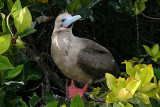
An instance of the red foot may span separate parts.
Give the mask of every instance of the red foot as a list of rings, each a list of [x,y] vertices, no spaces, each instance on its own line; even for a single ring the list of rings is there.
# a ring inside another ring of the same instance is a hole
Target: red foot
[[[81,98],[82,98],[84,93],[87,89],[88,88],[88,84],[84,84],[86,85],[81,89],[76,87],[73,80],[71,80],[71,84],[70,85],[67,89],[69,98],[73,98],[78,92]]]

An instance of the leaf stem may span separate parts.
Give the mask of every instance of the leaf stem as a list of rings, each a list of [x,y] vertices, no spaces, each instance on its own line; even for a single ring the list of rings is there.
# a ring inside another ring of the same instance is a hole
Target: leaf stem
[[[7,26],[11,34],[12,37],[13,35],[13,34],[9,25],[9,18],[10,16],[14,11],[10,13],[6,18],[7,22]]]

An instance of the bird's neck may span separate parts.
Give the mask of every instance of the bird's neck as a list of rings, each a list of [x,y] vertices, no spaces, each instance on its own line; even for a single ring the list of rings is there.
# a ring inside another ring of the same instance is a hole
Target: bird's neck
[[[51,39],[52,38],[54,38],[56,36],[60,37],[61,36],[68,36],[72,37],[70,36],[74,37],[74,35],[72,33],[72,29],[69,28],[64,30],[60,29],[54,29],[52,35]]]
[[[70,28],[66,28],[64,29],[54,29],[52,35],[53,36],[56,34],[60,34],[60,35],[65,33],[69,34],[69,32],[72,36],[73,34],[72,33],[72,29]]]
[[[72,28],[66,28],[62,27],[60,28],[56,29],[58,28],[54,28],[53,33],[58,32],[71,32],[72,34]]]

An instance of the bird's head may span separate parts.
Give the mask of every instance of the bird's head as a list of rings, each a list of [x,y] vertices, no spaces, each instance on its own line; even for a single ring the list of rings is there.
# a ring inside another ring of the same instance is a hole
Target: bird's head
[[[76,21],[82,17],[79,15],[77,15],[73,16],[67,13],[64,13],[60,15],[56,18],[55,23],[54,29],[59,30],[64,30],[71,27],[72,23]]]

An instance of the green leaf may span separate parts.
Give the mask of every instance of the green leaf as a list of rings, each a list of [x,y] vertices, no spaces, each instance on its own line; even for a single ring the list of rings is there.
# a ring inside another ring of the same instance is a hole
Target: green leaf
[[[153,55],[151,50],[148,46],[144,45],[143,46],[148,55],[153,56]]]
[[[125,88],[127,84],[126,80],[123,78],[119,77],[117,84],[117,88],[118,90],[122,88]]]
[[[92,8],[94,6],[99,2],[101,1],[99,0],[90,0],[90,4],[89,4],[88,8]]]
[[[46,92],[45,94],[45,98],[48,103],[56,100],[57,99],[53,98],[53,93],[51,92]]]
[[[67,107],[66,104],[64,104],[59,107]]]
[[[142,3],[144,3],[148,1],[149,0],[141,0]]]
[[[133,68],[131,62],[129,62],[125,61],[126,67],[126,71],[128,75],[132,78],[134,78],[135,74],[135,71],[134,73]]]
[[[140,65],[140,64],[137,65],[135,65],[133,69],[133,73],[134,71],[133,75],[136,75],[137,72],[139,74],[141,70]]]
[[[23,67],[23,65],[19,65],[17,66],[13,69],[8,71],[8,76],[7,74],[6,79],[10,79],[15,77],[22,71]]]
[[[106,91],[103,93],[101,93],[97,96],[100,98],[105,98],[107,96],[108,92]]]
[[[139,104],[140,102],[140,100],[134,95],[132,99],[129,101],[133,104]]]
[[[54,101],[49,103],[45,106],[48,107],[57,107],[58,103],[58,101]]]
[[[1,15],[3,20],[2,21],[2,25],[3,33],[9,33],[9,31],[6,24],[5,14],[4,14],[0,12]]]
[[[140,3],[136,1],[134,5],[134,13],[135,15],[139,15],[141,12],[145,10],[145,3],[142,2]]]
[[[90,1],[91,0],[80,0],[80,2],[83,7],[87,7],[89,5]]]
[[[160,79],[160,70],[159,69],[153,68],[155,76],[159,79]]]
[[[151,58],[153,61],[159,64],[158,62],[160,58],[160,51],[158,51],[156,55],[155,54],[154,58]]]
[[[67,9],[68,13],[72,13],[73,11],[77,11],[79,9],[80,5],[80,0],[74,0],[76,1],[71,1],[67,7]]]
[[[28,72],[27,79],[28,80],[36,80],[40,79],[43,75],[41,73],[39,69],[36,68],[34,69],[30,72]]]
[[[33,33],[36,31],[34,28],[28,28],[26,29],[22,32],[17,35],[21,38]]]
[[[7,2],[8,10],[11,11],[14,4],[12,0],[7,0]]]
[[[7,34],[9,35],[6,35],[0,36],[0,54],[2,54],[7,51],[10,45],[11,39],[11,35]]]
[[[29,102],[30,106],[31,107],[35,107],[35,106],[39,99],[39,96],[35,93],[34,93]]]
[[[31,15],[27,7],[25,7],[19,11],[16,15],[14,19],[14,22],[18,33],[22,32],[26,29],[30,27],[31,27],[32,19]]]
[[[106,82],[109,89],[114,91],[115,95],[117,91],[116,78],[112,75],[108,73],[107,74],[106,72],[105,77],[107,80],[107,82]]]
[[[153,77],[154,76],[153,69],[151,64],[149,64],[149,65],[141,69],[141,71],[139,75],[140,79],[141,79],[142,87],[143,87],[149,83]]]
[[[129,103],[128,104],[127,102],[125,107],[133,107],[133,105]]]
[[[16,40],[16,42],[15,46],[17,46],[19,48],[25,48],[24,44],[26,43],[22,41],[20,37],[19,36]]]
[[[12,58],[16,55],[18,54],[19,50],[19,48],[12,45],[10,48],[9,52],[11,52],[10,55],[11,59]],[[9,60],[12,61],[12,65],[14,63],[14,59]]]
[[[141,64],[144,60],[144,58],[141,58],[138,63],[139,64]]]
[[[100,87],[96,87],[98,88],[93,88],[93,93],[92,91],[93,95],[96,95],[94,96],[98,95],[101,89]]]
[[[121,73],[124,77],[128,77],[127,73],[125,72],[121,72]]]
[[[22,103],[22,106],[19,107],[28,107],[26,103],[26,102],[21,99],[20,98],[20,102]]]
[[[139,59],[135,57],[134,57],[129,61],[132,63],[138,63],[139,61]]]
[[[157,100],[158,101],[160,101],[160,96],[157,92],[156,95],[151,98],[153,98]]]
[[[142,88],[140,89],[140,93],[141,92],[149,96],[150,97],[155,96],[155,95],[158,91],[158,86],[157,85],[153,83],[150,83],[148,84]]]
[[[0,1],[0,9],[4,8],[4,3]]]
[[[126,88],[127,89],[132,93],[133,96],[135,92],[138,88],[140,86],[141,80],[134,80],[130,81],[127,85]]]
[[[126,101],[132,98],[133,97],[132,92],[125,88],[123,88],[119,90],[117,94],[117,99],[120,101]]]
[[[150,98],[150,100],[152,107],[157,107],[158,106],[159,107],[157,103],[157,100],[152,98]]]
[[[7,57],[0,55],[0,70],[13,69],[14,67],[13,66],[9,61]]]
[[[84,104],[82,99],[78,93],[77,94],[73,99],[71,103],[70,107],[84,107]]]
[[[138,92],[134,95],[137,96],[143,103],[148,104],[150,103],[149,97],[145,94]]]
[[[114,103],[113,106],[114,107],[125,107],[125,105],[123,103],[119,102],[118,103]]]
[[[96,87],[98,88],[93,88],[93,92],[90,94],[90,98],[94,99],[94,96],[98,95],[101,89],[100,87]]]
[[[12,16],[14,19],[16,16],[22,8],[20,0],[17,0],[14,4],[11,10]],[[12,3],[9,5],[12,6]]]
[[[113,91],[112,91],[110,92],[109,92],[106,98],[106,103],[113,103],[117,102],[116,96],[115,95]]]
[[[2,105],[5,94],[5,92],[0,92],[0,105]]]
[[[156,76],[154,74],[154,84],[158,84],[158,82]]]
[[[160,65],[160,58],[158,58],[156,63]]]
[[[156,56],[159,51],[159,45],[158,44],[154,45],[151,49],[151,53],[152,51],[153,56]]]

